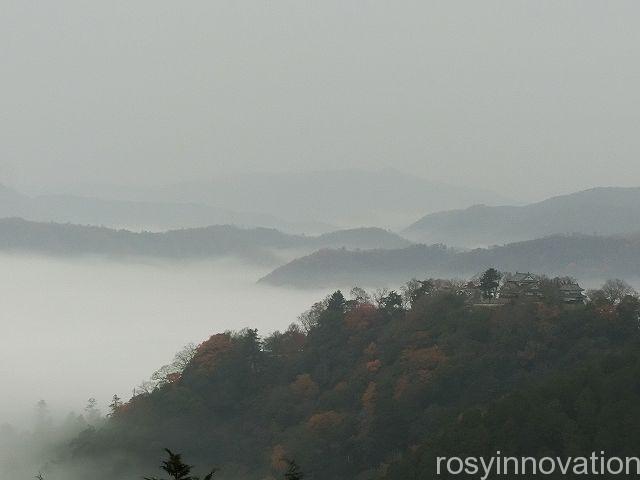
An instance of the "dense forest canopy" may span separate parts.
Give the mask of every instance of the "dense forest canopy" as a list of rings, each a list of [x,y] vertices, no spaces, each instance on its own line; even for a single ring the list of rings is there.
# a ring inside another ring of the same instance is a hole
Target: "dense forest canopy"
[[[78,466],[78,471],[97,479],[139,478],[141,472],[155,472],[163,447],[183,453],[197,466],[218,468],[215,479],[275,479],[284,477],[293,458],[306,478],[399,480],[432,477],[435,455],[491,455],[498,449],[513,455],[551,455],[588,454],[595,449],[612,454],[636,454],[640,441],[640,343],[638,294],[624,282],[613,281],[590,293],[587,304],[566,306],[558,296],[548,295],[539,301],[513,301],[498,308],[473,307],[445,280],[410,281],[401,292],[383,290],[372,294],[355,287],[348,300],[339,290],[316,304],[285,331],[277,331],[263,338],[253,329],[215,334],[199,345],[186,348],[177,355],[174,363],[155,373],[155,383],[124,403],[115,397],[106,419],[95,418],[95,405],[88,405],[82,430],[70,444],[58,450],[56,463],[47,465],[52,479],[63,465]]]

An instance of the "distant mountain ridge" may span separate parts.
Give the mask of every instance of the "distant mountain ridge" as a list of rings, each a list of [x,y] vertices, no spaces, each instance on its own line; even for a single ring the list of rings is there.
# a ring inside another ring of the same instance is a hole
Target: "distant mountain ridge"
[[[608,235],[640,233],[640,188],[601,187],[566,195],[553,197],[543,201],[523,206],[492,206],[478,205],[461,210],[446,211],[430,214],[425,216],[402,231],[403,235],[413,240],[426,243],[442,243],[463,247],[472,247],[493,245],[533,239],[556,234],[569,234],[574,233]]]
[[[287,234],[271,228],[244,228],[228,225],[220,225],[198,228],[174,230],[163,232],[134,232],[103,227],[67,224],[32,222],[17,218],[0,219],[0,252],[20,252],[56,255],[80,255],[139,256],[181,259],[213,258],[227,256],[233,256],[261,263],[271,263],[281,261],[278,254],[287,251],[289,256],[311,251],[320,248],[337,247],[358,248],[398,248],[411,244],[407,240],[391,232],[376,228],[368,228],[344,230],[318,236],[308,236]]]
[[[53,194],[30,197],[0,184],[0,217],[19,217],[32,221],[69,223],[106,226],[113,228],[125,228],[133,230],[153,230],[158,231],[181,228],[194,228],[217,224],[234,224],[239,226],[275,228],[293,233],[304,232],[316,233],[332,230],[331,226],[311,221],[299,223],[286,221],[273,215],[259,213],[243,212],[196,203],[136,200],[117,200],[86,196],[59,194]]]
[[[296,223],[312,220],[321,223],[346,227],[356,225],[375,225],[393,229],[400,228],[419,215],[446,209],[462,208],[475,203],[484,203],[494,205],[507,203],[511,200],[499,194],[480,188],[453,186],[390,169],[377,170],[345,169],[341,170],[224,175],[212,179],[147,188],[119,189],[104,187],[98,190],[103,197],[110,196],[148,201],[162,201],[195,203],[242,211],[255,211],[281,217]],[[88,190],[76,190],[84,195]]]
[[[604,279],[614,277],[632,279],[640,277],[640,235],[628,237],[605,237],[589,235],[558,235],[534,240],[513,243],[498,247],[461,251],[441,245],[415,245],[400,249],[388,250],[374,250],[355,252],[344,249],[325,249],[295,260],[276,269],[259,281],[273,285],[307,287],[344,286],[380,286],[380,278],[390,285],[410,278],[445,277],[469,277],[490,267],[506,271],[521,271],[544,272],[550,275],[569,275],[584,279]]]

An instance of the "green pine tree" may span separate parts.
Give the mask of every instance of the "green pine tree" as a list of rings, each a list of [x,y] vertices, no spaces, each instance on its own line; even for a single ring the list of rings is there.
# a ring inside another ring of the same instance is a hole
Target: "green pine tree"
[[[200,480],[199,477],[189,475],[193,467],[184,463],[181,454],[174,453],[168,449],[165,450],[169,456],[168,460],[163,461],[160,468],[166,472],[173,480]],[[202,480],[212,480],[216,470],[214,468],[210,473],[205,476]],[[147,480],[164,480],[154,477],[143,477]]]

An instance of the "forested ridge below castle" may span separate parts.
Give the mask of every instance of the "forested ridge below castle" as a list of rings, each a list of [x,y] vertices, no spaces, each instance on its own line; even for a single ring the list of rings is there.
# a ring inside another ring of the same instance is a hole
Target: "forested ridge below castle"
[[[169,369],[154,387],[113,408],[111,418],[80,433],[66,452],[66,461],[93,465],[92,478],[139,478],[139,472],[153,472],[164,446],[184,453],[196,466],[218,466],[217,479],[281,479],[289,459],[295,459],[308,478],[398,480],[433,476],[436,455],[494,455],[497,449],[512,455],[559,456],[604,450],[611,455],[633,455],[640,445],[640,340],[637,293],[626,288],[591,291],[589,303],[569,308],[551,298],[541,302],[513,302],[497,309],[472,308],[459,296],[445,290],[415,291],[403,297],[395,292],[381,292],[373,298],[358,288],[348,301],[339,291],[316,304],[287,330],[261,338],[254,329],[216,334],[196,348],[178,370]]]

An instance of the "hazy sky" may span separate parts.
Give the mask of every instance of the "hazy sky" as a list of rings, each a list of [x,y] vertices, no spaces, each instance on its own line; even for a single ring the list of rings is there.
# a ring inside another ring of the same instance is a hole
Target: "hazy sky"
[[[393,167],[452,184],[480,184],[513,196],[533,197],[596,185],[640,185],[640,117],[640,3],[636,1],[394,1],[295,0],[261,1],[161,0],[59,1],[0,0],[0,180],[15,185],[60,185],[71,182],[164,183],[210,177],[223,172]]]

